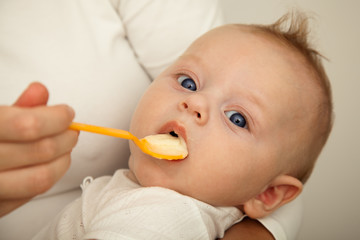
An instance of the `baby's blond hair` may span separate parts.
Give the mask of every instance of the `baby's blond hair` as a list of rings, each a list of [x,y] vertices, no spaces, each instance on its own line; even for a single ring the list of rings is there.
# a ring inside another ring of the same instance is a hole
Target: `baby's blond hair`
[[[297,155],[294,160],[293,167],[289,173],[300,180],[305,183],[311,174],[316,161],[328,138],[332,128],[333,122],[333,109],[332,96],[330,82],[324,69],[322,62],[323,56],[310,45],[308,39],[309,32],[308,27],[308,15],[298,11],[293,11],[285,15],[271,25],[249,25],[253,31],[263,33],[271,37],[303,56],[305,60],[305,66],[311,75],[310,77],[318,87],[321,93],[319,97],[319,101],[315,103],[317,108],[315,119],[312,126],[308,126],[308,131],[311,131],[312,139],[301,147],[297,146]]]

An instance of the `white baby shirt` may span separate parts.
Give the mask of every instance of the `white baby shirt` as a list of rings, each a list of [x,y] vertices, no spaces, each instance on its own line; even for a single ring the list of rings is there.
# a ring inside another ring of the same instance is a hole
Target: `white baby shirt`
[[[113,177],[100,177],[90,182],[88,178],[84,182],[82,197],[71,203],[56,217],[55,221],[51,223],[33,239],[158,239],[212,239],[223,237],[225,230],[243,218],[243,214],[236,207],[215,207],[168,189],[157,187],[142,187],[126,177],[127,170],[118,170]]]

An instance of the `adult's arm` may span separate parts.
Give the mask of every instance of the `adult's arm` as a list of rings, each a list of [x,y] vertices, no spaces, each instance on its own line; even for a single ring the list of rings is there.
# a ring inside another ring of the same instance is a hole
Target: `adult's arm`
[[[246,218],[244,220],[227,230],[223,239],[228,240],[238,239],[242,237],[241,239],[253,240],[262,239],[291,240],[295,239],[301,225],[303,209],[303,202],[301,195],[298,198],[288,204],[283,206],[279,209],[270,215],[264,218],[257,220]]]
[[[228,240],[234,240],[238,239],[251,240],[259,240],[257,239],[266,240],[275,240],[275,239],[268,229],[266,229],[258,220],[254,220],[249,218],[245,218],[244,220],[237,224],[236,224],[229,229],[225,232],[225,236],[221,239]]]

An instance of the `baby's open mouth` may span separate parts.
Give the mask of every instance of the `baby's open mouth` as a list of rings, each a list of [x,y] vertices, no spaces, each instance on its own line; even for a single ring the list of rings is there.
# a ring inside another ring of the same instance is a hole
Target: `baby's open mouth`
[[[177,135],[174,131],[171,131],[169,134],[174,137],[178,137],[178,133]]]

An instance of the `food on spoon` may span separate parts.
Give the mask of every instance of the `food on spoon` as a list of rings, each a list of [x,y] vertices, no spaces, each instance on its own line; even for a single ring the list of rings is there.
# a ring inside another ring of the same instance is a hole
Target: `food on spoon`
[[[149,150],[156,153],[163,155],[172,156],[182,156],[181,160],[182,159],[185,158],[188,154],[187,147],[184,139],[180,136],[174,133],[170,133],[168,134],[164,134],[150,135],[144,138],[147,141]],[[168,160],[174,160],[176,159],[166,158]]]

